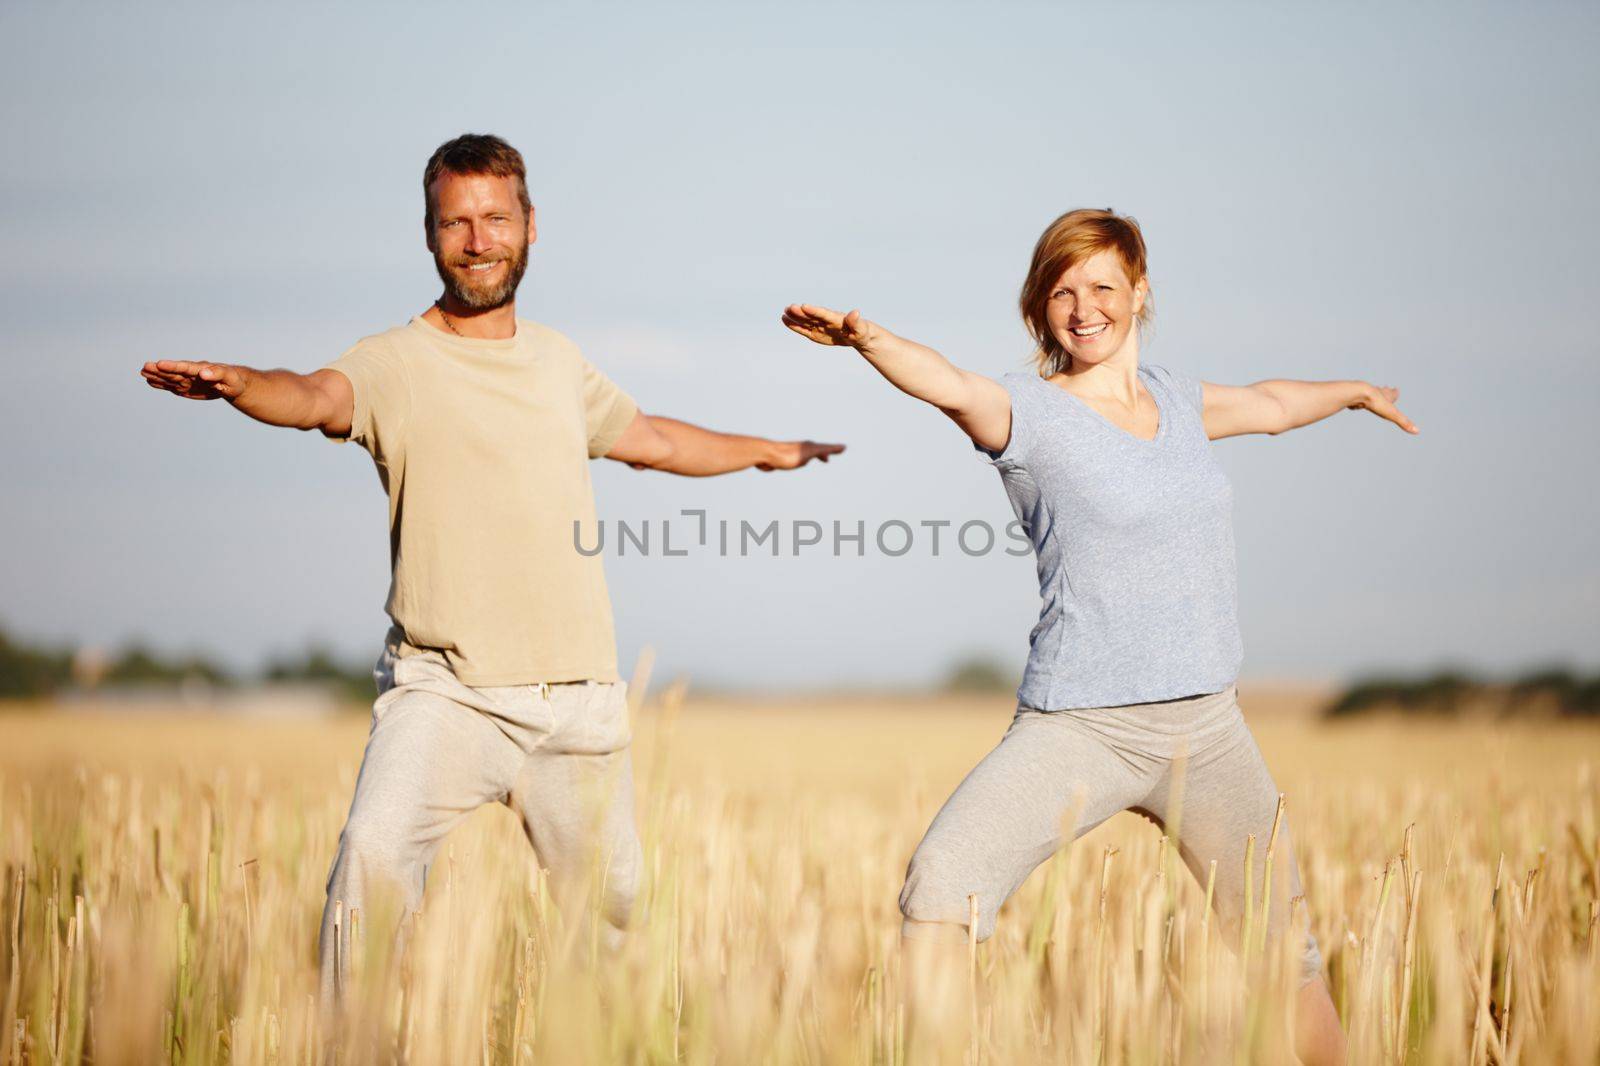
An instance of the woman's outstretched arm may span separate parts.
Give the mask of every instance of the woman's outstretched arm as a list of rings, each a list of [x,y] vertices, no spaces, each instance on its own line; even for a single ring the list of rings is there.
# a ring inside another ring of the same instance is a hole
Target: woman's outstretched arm
[[[1365,409],[1415,435],[1420,429],[1395,406],[1400,390],[1359,381],[1308,381],[1276,379],[1258,382],[1248,386],[1231,386],[1202,382],[1204,426],[1209,440],[1250,433],[1276,434],[1314,423],[1346,409]]]
[[[1010,400],[1003,386],[991,378],[957,367],[935,350],[896,335],[853,310],[846,315],[818,305],[794,304],[785,309],[782,318],[787,327],[818,344],[853,347],[896,388],[943,411],[977,444],[992,451],[1003,451],[1009,441],[1011,417]]]

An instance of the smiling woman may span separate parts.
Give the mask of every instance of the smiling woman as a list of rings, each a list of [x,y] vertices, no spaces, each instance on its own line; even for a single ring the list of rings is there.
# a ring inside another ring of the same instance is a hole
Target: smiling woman
[[[820,344],[852,346],[898,389],[937,407],[958,424],[997,472],[1037,556],[1041,606],[1011,728],[942,807],[910,860],[900,900],[909,973],[929,974],[927,995],[911,989],[919,1016],[932,1017],[956,956],[938,945],[977,943],[991,935],[1000,908],[1035,868],[1063,845],[1122,810],[1137,810],[1170,830],[1184,862],[1206,890],[1225,936],[1236,946],[1247,942],[1258,900],[1264,935],[1283,940],[1296,963],[1295,1049],[1304,1062],[1342,1062],[1345,1042],[1326,986],[1316,937],[1289,924],[1290,898],[1302,894],[1290,827],[1274,783],[1239,709],[1235,682],[1241,665],[1231,487],[1208,444],[1241,433],[1279,433],[1354,406],[1366,407],[1412,433],[1416,428],[1392,406],[1397,393],[1361,382],[1266,381],[1243,387],[1211,385],[1176,369],[1139,362],[1140,327],[1151,317],[1145,243],[1136,221],[1107,210],[1081,209],[1054,219],[1036,244],[1019,303],[1035,348],[1036,373],[1012,373],[999,382],[954,365],[934,350],[895,335],[860,314],[792,304],[782,316],[787,327]],[[1268,841],[1263,862],[1253,863],[1254,841]]]
[[[1079,209],[1065,213],[1050,224],[1038,240],[1019,301],[1023,319],[1037,346],[1036,359],[1042,376],[1049,377],[1070,369],[1074,354],[1091,357],[1120,351],[1134,325],[1145,328],[1153,314],[1147,275],[1147,252],[1137,220],[1107,210]]]

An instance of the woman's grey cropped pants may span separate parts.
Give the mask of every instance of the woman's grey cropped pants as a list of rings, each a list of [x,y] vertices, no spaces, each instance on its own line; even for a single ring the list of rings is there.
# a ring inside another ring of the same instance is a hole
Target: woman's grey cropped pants
[[[1062,846],[1066,817],[1076,808],[1074,840],[1120,811],[1133,809],[1164,826],[1177,814],[1179,853],[1192,874],[1204,885],[1211,861],[1217,864],[1214,905],[1225,935],[1236,944],[1245,909],[1245,857],[1248,835],[1255,835],[1254,900],[1262,900],[1266,850],[1280,796],[1239,708],[1236,686],[1217,693],[1161,702],[1101,708],[1043,711],[1021,706],[999,745],[968,775],[938,813],[911,860],[900,899],[904,937],[940,936],[969,925],[969,895],[977,895],[979,940],[992,934],[998,909],[1032,871]],[[1281,933],[1301,887],[1286,818],[1279,830],[1268,922],[1273,934]],[[1308,934],[1302,953],[1302,979],[1307,982],[1320,973],[1322,960],[1315,939]],[[1183,755],[1181,810],[1173,813],[1175,759]]]

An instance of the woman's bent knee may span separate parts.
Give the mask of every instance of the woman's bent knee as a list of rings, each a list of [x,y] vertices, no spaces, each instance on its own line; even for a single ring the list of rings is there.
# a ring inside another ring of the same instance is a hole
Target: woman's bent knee
[[[909,939],[944,938],[949,927],[959,927],[962,938],[968,937],[975,906],[977,940],[986,940],[993,932],[1001,899],[995,890],[972,872],[972,864],[954,861],[942,853],[926,847],[919,847],[910,864],[899,901],[903,917],[902,936]]]
[[[1301,955],[1300,987],[1304,987],[1322,976],[1323,960],[1316,938],[1307,931]]]

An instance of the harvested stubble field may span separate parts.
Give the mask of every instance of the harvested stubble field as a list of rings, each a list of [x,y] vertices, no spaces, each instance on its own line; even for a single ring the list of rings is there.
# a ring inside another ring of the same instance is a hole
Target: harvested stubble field
[[[930,1022],[931,1034],[914,1044],[902,1009],[896,897],[909,853],[946,794],[1002,733],[1012,708],[1005,699],[686,700],[672,690],[636,709],[635,767],[648,873],[633,934],[618,953],[606,953],[589,917],[556,913],[511,812],[484,808],[446,843],[404,953],[397,953],[386,915],[357,916],[363,1015],[343,1030],[342,1061],[761,1063],[1287,1061],[1282,1038],[1290,965],[1280,943],[1233,955],[1205,914],[1203,895],[1151,824],[1123,814],[1056,855],[1003,910],[996,937],[979,947],[959,1007]],[[313,1062],[334,1053],[314,1029],[315,950],[323,887],[365,735],[366,719],[296,720],[14,709],[0,714],[0,857],[5,869],[1,1062]],[[1356,1061],[1593,1062],[1600,1053],[1600,947],[1597,942],[1600,729],[1576,723],[1372,719],[1323,725],[1309,714],[1315,696],[1243,687],[1241,703],[1288,802],[1309,905],[1294,914],[1317,934]]]

